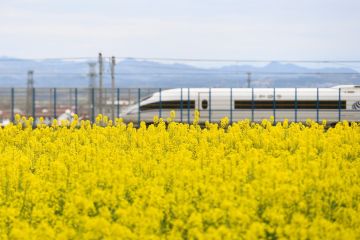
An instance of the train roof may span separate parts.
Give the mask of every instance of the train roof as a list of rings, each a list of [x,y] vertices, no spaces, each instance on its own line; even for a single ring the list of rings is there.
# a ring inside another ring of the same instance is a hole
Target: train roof
[[[230,88],[178,88],[175,88],[171,89],[166,89],[162,90],[162,92],[171,94],[172,93],[176,93],[178,94],[181,90],[182,89],[183,93],[186,95],[188,91],[188,89],[190,89],[190,92],[193,93],[207,91],[211,89],[212,92],[222,92],[230,90]],[[326,88],[321,88],[322,91],[333,91],[336,89],[340,89],[359,88],[360,90],[360,85],[337,85],[337,86]],[[248,91],[252,88],[232,88],[234,92],[235,91]],[[295,88],[274,88],[280,90],[278,91],[285,91],[292,90]],[[272,90],[273,88],[267,88],[261,87],[263,88],[254,88],[258,91],[268,90]],[[305,90],[314,90],[318,88],[300,88],[298,89]],[[159,92],[158,92],[157,92],[153,94],[158,96]]]
[[[360,88],[360,85],[336,85],[338,86],[331,87],[334,88],[338,89],[341,88]]]

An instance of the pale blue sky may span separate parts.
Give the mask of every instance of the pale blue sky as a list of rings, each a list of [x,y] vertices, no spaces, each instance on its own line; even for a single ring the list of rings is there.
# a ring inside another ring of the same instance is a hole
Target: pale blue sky
[[[203,0],[104,0],[100,1],[72,0],[51,1],[47,0],[0,0],[0,56],[8,56],[29,58],[62,57],[81,57],[96,56],[100,50],[107,56],[158,57],[235,59],[314,59],[347,60],[360,58],[360,0],[354,0]]]

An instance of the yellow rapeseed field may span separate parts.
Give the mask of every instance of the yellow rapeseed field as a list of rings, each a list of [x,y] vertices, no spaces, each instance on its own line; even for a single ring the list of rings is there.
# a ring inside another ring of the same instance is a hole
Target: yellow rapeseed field
[[[143,122],[139,128],[121,122],[121,118],[112,123],[105,117],[99,116],[94,124],[87,121],[62,122],[47,126],[40,123],[37,128],[32,128],[32,120],[17,117],[15,123],[0,129],[0,239],[360,239],[360,124],[344,122],[325,130],[325,123],[319,124],[309,121],[305,124],[284,122],[273,125],[270,119],[258,124],[243,121],[230,125],[226,118],[219,124],[207,124],[203,129],[195,122],[191,125],[172,122],[171,118],[166,120],[155,118],[155,124],[147,126]]]

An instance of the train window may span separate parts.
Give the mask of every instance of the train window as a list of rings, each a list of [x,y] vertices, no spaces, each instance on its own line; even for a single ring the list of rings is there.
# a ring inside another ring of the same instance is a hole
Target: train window
[[[203,109],[207,109],[208,107],[208,102],[205,98],[203,101],[202,99],[202,106],[201,104],[202,108]]]
[[[188,100],[180,101],[175,101],[170,100],[166,101],[163,101],[159,102],[151,103],[144,105],[140,106],[140,110],[142,111],[149,110],[167,109],[171,110],[176,109],[182,109],[180,108],[187,109],[187,108],[194,109],[195,107],[195,102],[194,100],[186,101]]]
[[[281,100],[275,101],[275,105],[274,106],[274,101],[269,100],[267,101],[254,101],[254,102],[246,100],[242,101],[243,100],[235,100],[235,109],[252,109],[253,107],[256,109],[274,109],[272,108],[281,109],[295,109],[296,106],[299,109],[339,109],[339,107],[342,109],[346,109],[346,101],[340,101],[340,102],[336,100],[320,101],[319,102],[310,100],[300,100],[296,102],[295,101],[287,100]]]

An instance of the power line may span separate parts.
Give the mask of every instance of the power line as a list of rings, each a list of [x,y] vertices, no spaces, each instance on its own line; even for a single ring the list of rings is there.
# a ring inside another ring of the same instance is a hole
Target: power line
[[[249,71],[238,71],[236,72],[145,72],[141,73],[127,72],[114,73],[114,75],[207,75],[211,74],[218,75],[224,74],[237,75],[246,75]],[[360,75],[360,73],[356,72],[353,73],[349,72],[250,72],[254,75],[356,75]],[[70,72],[65,73],[41,72],[37,72],[37,76],[41,75],[46,76],[51,76],[66,75],[70,76],[75,75],[80,75],[87,78],[87,73],[68,73]],[[0,72],[0,75],[26,75],[26,73],[14,72]],[[111,76],[111,73],[105,72],[104,71],[103,76]]]
[[[118,73],[115,75],[210,75],[208,74],[215,75],[223,75],[221,74],[228,75],[244,75],[248,73],[246,72],[201,72],[195,73],[197,72],[189,73],[162,73],[154,72],[152,73]],[[319,72],[307,73],[287,72],[252,72],[253,75],[359,75],[360,77],[360,73],[323,73]]]
[[[248,63],[268,63],[272,62],[289,63],[321,63],[325,64],[334,63],[334,64],[339,63],[360,63],[360,60],[356,59],[352,60],[325,60],[327,59],[321,60],[315,60],[307,59],[303,60],[299,59],[226,59],[204,58],[183,58],[149,57],[118,57],[116,58],[126,60],[126,59],[141,60],[163,61],[180,62],[216,62]],[[23,61],[55,61],[78,60],[96,60],[96,57],[56,57],[52,58],[0,58],[0,62]],[[109,58],[111,57],[102,56],[105,58]]]
[[[177,62],[175,61],[184,62],[223,62],[244,63],[262,63],[277,62],[298,63],[360,63],[360,60],[308,60],[286,59],[277,59],[273,60],[265,59],[219,59],[187,58],[169,58],[149,57],[116,57],[119,59],[126,59],[143,60],[164,61],[170,61]]]
[[[23,61],[61,61],[82,60],[95,60],[98,58],[94,57],[62,57],[64,58],[58,57],[60,58],[0,58],[0,62],[6,62]]]

